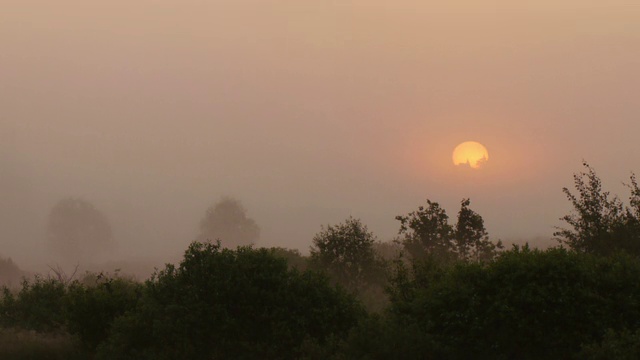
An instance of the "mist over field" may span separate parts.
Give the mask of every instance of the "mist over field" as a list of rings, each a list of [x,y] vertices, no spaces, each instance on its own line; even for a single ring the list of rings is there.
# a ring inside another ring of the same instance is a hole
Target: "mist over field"
[[[561,191],[586,158],[615,194],[624,191],[621,184],[640,161],[635,135],[640,129],[635,96],[638,92],[639,9],[628,2],[571,1],[528,4],[497,3],[488,8],[471,2],[363,1],[309,3],[257,1],[153,1],[93,3],[65,0],[56,2],[4,0],[0,17],[0,213],[1,253],[27,265],[54,261],[45,243],[46,220],[55,202],[68,197],[85,198],[109,218],[117,246],[109,258],[165,259],[180,253],[196,235],[205,209],[226,195],[238,198],[262,230],[257,245],[293,247],[306,252],[320,226],[340,221],[351,215],[362,219],[381,240],[391,240],[398,232],[396,217],[432,198],[454,214],[460,199],[470,197],[493,237],[504,239],[548,239],[569,207]],[[487,146],[491,158],[483,172],[462,172],[451,165],[451,153],[458,142],[476,140]]]
[[[640,5],[624,0],[497,1],[337,0],[314,1],[280,0],[86,1],[0,0],[0,358],[5,359],[340,359],[640,359],[640,187],[633,171],[640,171],[640,107]]]

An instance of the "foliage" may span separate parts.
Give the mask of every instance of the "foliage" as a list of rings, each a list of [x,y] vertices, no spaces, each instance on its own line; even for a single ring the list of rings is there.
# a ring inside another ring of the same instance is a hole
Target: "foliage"
[[[443,208],[442,209],[438,203],[427,200],[427,207],[419,206],[418,210],[410,213],[406,216],[396,216],[396,220],[400,221],[401,226],[398,234],[403,235],[402,243],[405,249],[413,259],[420,259],[427,254],[446,254],[450,252],[453,247],[452,239],[453,237],[453,228],[448,222],[448,216]]]
[[[16,294],[12,293],[8,288],[4,287],[2,299],[0,302],[0,324],[5,327],[17,327],[44,332],[49,332],[57,330],[63,327],[65,323],[65,306],[64,304],[66,292],[65,284],[53,278],[44,278],[37,276],[32,282],[24,280],[20,291]]]
[[[630,183],[626,185],[630,189],[629,206],[625,206],[617,196],[613,196],[607,191],[602,191],[602,184],[594,169],[587,163],[583,162],[586,172],[574,173],[574,184],[577,194],[572,193],[566,186],[563,191],[573,206],[573,212],[560,218],[570,226],[570,229],[558,228],[554,234],[560,242],[567,245],[575,251],[604,255],[608,255],[620,250],[635,254],[640,255],[640,190],[634,173],[630,178]]]
[[[324,277],[312,272],[301,273],[289,269],[285,260],[274,256],[271,250],[241,247],[236,250],[222,249],[219,244],[195,242],[191,244],[179,266],[168,265],[146,284],[142,297],[136,308],[115,321],[108,341],[100,347],[99,358],[138,359],[172,359],[179,358],[200,359],[223,358],[298,358],[300,347],[307,338],[322,344],[333,334],[345,334],[356,322],[363,312],[352,298],[338,289],[332,288]]]
[[[271,247],[270,250],[274,256],[283,258],[288,262],[290,269],[295,269],[299,271],[304,271],[308,269],[309,265],[309,258],[301,254],[299,250],[295,249],[291,249],[279,247]]]
[[[355,292],[359,292],[384,277],[382,260],[377,257],[374,249],[375,237],[359,219],[350,218],[337,225],[329,225],[314,236],[310,259],[311,264],[317,269],[325,271],[339,284]]]
[[[580,356],[584,360],[608,360],[612,359],[621,360],[636,360],[640,358],[640,329],[633,332],[626,329],[618,332],[609,329],[606,333],[602,342],[584,346]]]
[[[502,247],[501,241],[495,244],[490,241],[481,216],[469,208],[470,199],[462,199],[461,208],[458,214],[457,224],[453,226],[448,223],[449,218],[445,211],[438,203],[427,200],[427,207],[420,206],[417,211],[412,212],[405,216],[397,216],[396,218],[402,224],[398,233],[402,236],[399,240],[413,260],[421,260],[430,255],[434,255],[445,258],[481,261],[491,260]]]
[[[483,219],[480,215],[469,208],[470,203],[470,199],[463,199],[461,203],[461,208],[458,214],[458,219],[454,233],[454,242],[459,259],[467,260],[484,261],[492,259],[496,253],[496,249],[502,249],[502,244],[499,240],[497,244],[492,243],[485,228]]]
[[[68,331],[73,334],[77,334],[84,347],[93,352],[100,342],[107,338],[109,328],[114,319],[122,315],[127,311],[134,308],[141,293],[141,284],[123,278],[106,276],[102,274],[97,274],[94,284],[86,284],[75,281],[68,286],[65,305],[66,311],[66,322]]]
[[[57,333],[75,335],[84,349],[88,351],[94,351],[99,342],[105,339],[112,322],[115,318],[134,307],[138,299],[141,285],[124,279],[108,277],[99,274],[96,282],[92,284],[85,284],[78,281],[68,282],[55,278],[43,278],[38,276],[32,281],[24,281],[21,288],[17,293],[13,293],[5,286],[0,303],[0,327],[22,329],[46,333]]]
[[[629,255],[619,254],[609,258],[601,258],[567,251],[563,249],[531,250],[526,247],[503,252],[496,260],[486,263],[429,264],[424,262],[398,272],[393,284],[389,318],[400,328],[413,328],[434,344],[429,353],[435,358],[460,359],[567,359],[577,356],[582,344],[599,341],[605,329],[636,328],[640,323],[640,263]]]
[[[94,254],[110,250],[113,246],[112,229],[105,215],[89,202],[81,199],[67,198],[58,202],[52,209],[49,215],[47,229],[47,237],[52,249],[65,259],[74,262],[88,257],[92,258]]]
[[[200,223],[200,234],[197,240],[203,242],[221,240],[222,244],[226,247],[232,248],[238,246],[244,246],[253,244],[259,239],[260,233],[260,229],[254,220],[247,217],[246,210],[238,200],[231,198],[223,198],[222,200],[208,208],[203,218]]]

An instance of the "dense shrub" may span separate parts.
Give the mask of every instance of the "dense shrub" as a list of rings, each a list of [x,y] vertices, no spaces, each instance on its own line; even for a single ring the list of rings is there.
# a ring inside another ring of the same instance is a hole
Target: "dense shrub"
[[[3,289],[3,295],[0,301],[0,327],[20,329],[27,331],[35,331],[41,333],[51,333],[77,335],[79,342],[86,351],[93,351],[100,341],[104,340],[113,320],[135,306],[140,293],[141,284],[120,278],[105,277],[101,275],[91,284],[76,281],[69,283],[56,279],[37,277],[32,281],[24,281],[20,290],[15,293],[6,288]]]
[[[516,248],[503,254],[496,260],[487,264],[458,262],[454,265],[437,268],[425,264],[415,267],[411,276],[401,274],[395,281],[389,317],[402,326],[415,328],[435,344],[431,354],[436,358],[459,359],[533,359],[570,358],[579,353],[581,345],[600,340],[607,329],[639,328],[640,321],[640,264],[635,258],[621,254],[608,258],[598,257],[556,249],[542,251]]]
[[[126,311],[134,308],[141,293],[142,285],[127,279],[116,277],[107,277],[99,274],[93,283],[85,284],[75,282],[68,286],[67,293],[65,298],[66,322],[68,331],[78,336],[86,350],[94,351],[98,344],[107,338],[109,328],[114,319],[125,313]]]
[[[49,332],[57,330],[64,326],[65,322],[65,303],[66,287],[64,283],[52,278],[47,278],[37,277],[32,281],[23,280],[22,287],[16,294],[12,292],[7,288],[3,288],[3,296],[0,302],[0,324],[4,327],[19,327],[32,330]]]
[[[289,270],[285,259],[274,256],[270,250],[242,247],[235,250],[221,249],[220,244],[204,243],[193,243],[186,252],[183,260],[178,267],[169,265],[146,284],[141,300],[135,310],[116,320],[108,341],[100,347],[99,359],[150,359],[273,358],[288,359],[300,357],[301,346],[306,340],[322,345],[333,335],[346,334],[364,312],[353,299],[342,291],[331,286],[326,278],[315,273]]]
[[[612,359],[621,360],[635,360],[640,359],[640,329],[633,332],[625,329],[619,332],[609,329],[606,333],[602,342],[593,344],[585,345],[581,354],[581,359],[590,360],[608,360]]]

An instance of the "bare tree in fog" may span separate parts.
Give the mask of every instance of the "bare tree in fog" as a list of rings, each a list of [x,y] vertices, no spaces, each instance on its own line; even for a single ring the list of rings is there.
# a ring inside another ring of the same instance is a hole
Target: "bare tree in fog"
[[[49,215],[47,230],[47,238],[51,248],[67,261],[74,262],[86,259],[95,259],[98,254],[113,248],[113,240],[111,227],[106,216],[89,202],[81,199],[67,198],[58,202],[52,209]]]
[[[197,241],[217,240],[221,240],[223,246],[228,247],[232,247],[250,245],[254,243],[258,240],[260,233],[260,229],[254,220],[247,217],[246,210],[238,200],[229,197],[225,197],[217,203],[208,208],[203,219],[200,221],[200,234]]]

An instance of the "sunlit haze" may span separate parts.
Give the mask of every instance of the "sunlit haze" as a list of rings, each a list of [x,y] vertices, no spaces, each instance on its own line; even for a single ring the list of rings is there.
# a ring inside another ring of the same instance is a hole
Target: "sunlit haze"
[[[490,5],[475,1],[274,1],[266,0],[206,1],[157,1],[2,0],[0,16],[0,253],[26,265],[54,261],[45,244],[47,217],[58,200],[69,197],[90,200],[110,221],[116,246],[111,259],[169,259],[179,255],[198,235],[200,221],[209,206],[227,196],[238,199],[261,230],[257,245],[297,248],[306,253],[321,225],[337,223],[351,216],[361,219],[381,241],[396,237],[399,225],[394,217],[414,210],[428,199],[438,202],[454,217],[463,198],[471,198],[471,208],[482,215],[491,238],[548,244],[559,218],[572,209],[560,189],[571,186],[584,158],[596,169],[608,191],[627,197],[622,184],[633,170],[640,171],[640,109],[637,98],[640,93],[640,5],[629,1],[497,1]],[[452,164],[452,149],[469,138],[485,145],[491,157],[479,172]]]

